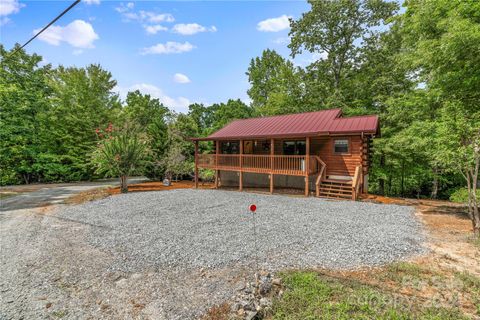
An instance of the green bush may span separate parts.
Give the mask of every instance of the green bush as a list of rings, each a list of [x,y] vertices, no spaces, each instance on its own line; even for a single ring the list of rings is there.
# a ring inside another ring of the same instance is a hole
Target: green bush
[[[214,170],[208,169],[200,169],[199,172],[199,179],[203,182],[211,182],[214,180],[215,172]]]
[[[460,203],[467,203],[468,201],[468,192],[467,188],[462,188],[455,190],[450,196],[450,201]],[[480,201],[480,190],[477,190],[476,195],[477,201]]]

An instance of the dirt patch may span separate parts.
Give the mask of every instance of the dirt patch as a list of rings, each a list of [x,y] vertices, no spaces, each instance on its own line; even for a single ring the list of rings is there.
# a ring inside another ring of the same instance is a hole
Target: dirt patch
[[[65,202],[67,204],[76,205],[87,202],[102,199],[112,195],[116,195],[121,194],[120,187],[102,187],[78,193],[66,199]],[[128,193],[139,192],[158,191],[162,191],[180,189],[190,189],[195,187],[194,181],[177,181],[179,182],[174,182],[169,186],[164,186],[162,182],[147,182],[135,184],[129,184],[128,189]],[[211,189],[215,186],[211,183],[200,183],[198,187],[201,189]]]
[[[161,191],[179,189],[183,189],[194,188],[195,186],[194,181],[177,181],[179,182],[174,182],[169,186],[164,186],[162,182],[148,182],[136,184],[132,184],[128,186],[128,191],[131,192]],[[209,189],[214,188],[214,185],[211,183],[199,183],[199,188],[204,189]],[[117,187],[108,189],[108,193],[111,195],[122,193],[120,191],[120,187]]]
[[[99,188],[82,192],[81,192],[70,197],[65,200],[65,203],[68,204],[74,205],[79,204],[86,202],[95,200],[99,200],[107,197],[110,196],[109,189],[102,187],[103,188]]]

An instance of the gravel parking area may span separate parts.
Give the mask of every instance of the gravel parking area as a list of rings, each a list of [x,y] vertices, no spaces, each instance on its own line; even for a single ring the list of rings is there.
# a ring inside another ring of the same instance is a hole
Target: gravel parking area
[[[258,206],[256,217],[259,267],[272,271],[288,268],[305,267],[352,268],[383,264],[423,253],[423,232],[412,207],[345,201],[329,201],[316,198],[277,196],[216,190],[181,189],[169,191],[137,193],[115,196],[77,206],[66,206],[53,213],[7,213],[0,219],[2,235],[2,268],[0,288],[2,292],[0,318],[109,318],[195,319],[209,307],[229,299],[251,274],[255,263],[253,223],[248,207],[252,202]]]
[[[195,268],[206,267],[224,267],[234,263],[251,264],[254,256],[254,238],[252,217],[248,210],[249,204],[254,203],[258,206],[256,217],[259,266],[272,270],[290,267],[309,267],[318,266],[334,268],[352,268],[361,266],[384,264],[420,252],[422,238],[411,207],[344,201],[330,201],[314,198],[298,198],[212,190],[174,190],[169,192],[128,194],[120,197],[113,197],[71,208],[62,212],[59,216],[91,225],[91,233],[88,238],[90,243],[117,256],[118,262],[110,267],[126,271],[133,271],[150,266]]]

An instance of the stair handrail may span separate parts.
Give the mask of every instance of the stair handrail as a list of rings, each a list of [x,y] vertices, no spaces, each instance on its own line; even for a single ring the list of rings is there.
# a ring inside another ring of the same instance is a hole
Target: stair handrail
[[[352,198],[354,201],[356,200],[359,193],[360,187],[360,183],[362,179],[361,173],[362,171],[362,165],[357,165],[355,169],[355,171],[352,183]]]
[[[315,183],[316,189],[316,196],[318,197],[320,193],[319,187],[320,189],[320,184],[322,180],[326,174],[326,164],[319,156],[315,156],[315,158],[320,165],[320,170],[317,178]]]

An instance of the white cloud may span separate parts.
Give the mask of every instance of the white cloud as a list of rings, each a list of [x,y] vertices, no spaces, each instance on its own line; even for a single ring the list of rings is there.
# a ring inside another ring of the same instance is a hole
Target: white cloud
[[[146,11],[140,11],[139,14],[139,18],[143,21],[147,21],[152,23],[167,22],[174,22],[175,20],[172,14],[166,13],[159,14],[157,13]]]
[[[19,12],[21,8],[25,6],[25,4],[21,4],[18,0],[0,0],[0,26],[2,26],[10,22],[11,20],[8,16],[12,14],[15,14]]]
[[[189,52],[195,48],[196,47],[188,42],[183,43],[173,42],[168,41],[170,42],[168,42],[164,44],[160,43],[156,45],[149,47],[143,48],[141,52],[142,55],[153,54],[176,54],[185,52]]]
[[[83,2],[89,5],[96,4],[96,5],[100,4],[100,0],[83,0]]]
[[[17,13],[19,12],[21,8],[25,6],[25,4],[21,4],[18,0],[1,0],[0,3],[0,16],[6,16]]]
[[[284,45],[288,44],[290,39],[287,37],[280,37],[278,38],[273,40],[273,43],[278,44]]]
[[[187,84],[185,83],[189,83],[192,81],[185,75],[180,73],[176,73],[173,78],[173,79],[176,83]]]
[[[148,34],[155,34],[159,32],[160,31],[167,31],[168,29],[168,28],[161,25],[145,25],[144,28]]]
[[[122,3],[121,2],[119,7],[115,7],[115,10],[120,13],[123,13],[128,11],[134,8],[134,4],[133,2],[129,2],[126,4]]]
[[[91,24],[82,20],[75,20],[67,25],[63,27],[54,25],[49,28],[39,35],[39,39],[48,43],[52,45],[58,46],[62,42],[67,42],[72,46],[78,48],[94,48],[93,42],[99,38],[98,34],[96,34]],[[37,29],[32,32],[35,34],[41,29]]]
[[[138,83],[140,84],[135,84],[127,88],[119,87],[114,88],[114,91],[117,91],[122,99],[125,99],[128,92],[138,90],[144,94],[148,94],[155,98],[157,98],[166,106],[178,112],[188,112],[188,106],[192,103],[189,99],[184,97],[180,97],[174,98],[167,95],[158,87],[154,85],[150,84],[142,83]]]
[[[83,53],[83,50],[81,49],[76,49],[71,53],[74,55],[79,55]]]
[[[184,35],[193,35],[197,33],[204,32],[215,32],[218,30],[217,29],[214,25],[209,28],[206,27],[196,23],[191,23],[189,24],[177,24],[173,26],[172,31],[179,34]]]
[[[257,24],[257,30],[264,32],[276,32],[284,30],[289,28],[290,24],[289,20],[290,16],[285,15],[279,16],[281,17],[267,19],[262,21]]]
[[[142,23],[151,23],[170,22],[174,22],[175,20],[172,14],[168,13],[158,13],[151,11],[147,11],[141,10],[137,12],[133,11],[134,7],[134,2],[130,2],[126,4],[122,3],[114,9],[121,14],[124,21],[128,22],[129,21],[136,21]]]

